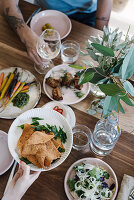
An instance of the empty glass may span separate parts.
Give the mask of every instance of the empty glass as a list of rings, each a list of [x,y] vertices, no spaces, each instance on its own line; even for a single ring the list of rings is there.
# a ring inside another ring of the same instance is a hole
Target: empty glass
[[[37,43],[37,52],[41,58],[45,59],[45,62],[42,63],[42,65],[36,65],[34,66],[37,72],[41,73],[39,74],[45,74],[46,72],[47,67],[48,69],[53,67],[53,63],[52,63],[51,59],[55,58],[59,53],[60,52],[60,48],[61,42],[59,33],[55,30],[51,29],[46,29],[46,30],[42,32]]]
[[[93,133],[91,137],[91,141],[90,146],[92,151],[96,154],[100,156],[104,156],[109,154],[113,149],[121,133],[120,126],[119,128],[117,117],[115,115],[111,115],[106,119],[102,119],[98,121],[96,125]]]
[[[77,150],[82,150],[89,146],[89,144],[91,137],[91,133],[90,129],[86,126],[78,124],[72,129],[73,135],[73,148]]]
[[[61,46],[61,58],[64,63],[66,63],[70,64],[75,62],[78,58],[80,50],[80,46],[77,42],[69,40],[64,42],[63,42]]]

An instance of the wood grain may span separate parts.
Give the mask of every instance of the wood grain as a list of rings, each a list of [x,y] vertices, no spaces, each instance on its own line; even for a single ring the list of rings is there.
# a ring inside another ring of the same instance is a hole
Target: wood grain
[[[38,199],[43,200],[66,200],[67,198],[64,192],[64,177],[68,168],[69,168],[72,163],[81,158],[88,157],[96,157],[89,148],[84,151],[80,152],[73,150],[72,149],[71,153],[64,163],[55,169],[49,172],[45,172],[41,174],[39,178],[29,189],[26,193],[23,198],[25,200],[34,200]],[[134,162],[133,158],[134,152],[134,135],[130,134],[124,131],[132,131],[134,128],[133,117],[134,119],[134,112],[133,108],[125,107],[126,114],[120,116],[120,124],[123,129],[121,136],[114,149],[112,153],[108,156],[101,158],[109,164],[114,170],[117,175],[118,181],[120,186],[121,181],[125,173],[134,176]],[[34,70],[32,61],[28,58],[25,47],[20,41],[13,31],[10,28],[2,15],[0,15],[0,69],[9,67],[14,66],[18,66],[28,70],[38,77],[42,84],[44,76],[39,74]],[[88,115],[87,112],[88,107],[90,104],[93,98],[90,94],[87,98],[80,103],[72,106],[74,111],[76,115],[77,123],[83,124],[89,127],[93,131],[95,125],[100,115],[92,116]],[[72,20],[72,30],[70,34],[67,38],[68,39],[76,40],[80,43],[81,49],[85,48],[84,42],[88,39],[90,35],[94,35],[101,34],[101,32],[95,29],[89,27],[85,25],[79,23]],[[26,21],[31,14],[37,7],[26,2],[20,1],[20,6],[25,19]],[[0,198],[2,197],[3,193],[5,187],[11,170],[10,170],[0,177]],[[8,133],[9,128],[13,121],[14,120],[10,120],[0,119],[0,129]],[[40,107],[46,103],[50,101],[42,89],[42,96],[37,107]],[[55,66],[62,63],[59,55],[54,61]],[[83,58],[80,57],[77,63],[80,63]]]

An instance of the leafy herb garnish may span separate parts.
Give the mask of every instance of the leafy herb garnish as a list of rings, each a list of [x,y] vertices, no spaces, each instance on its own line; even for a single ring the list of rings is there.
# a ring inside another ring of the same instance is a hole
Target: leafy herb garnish
[[[65,149],[60,147],[59,146],[58,151],[62,153],[63,152],[65,152]]]
[[[24,129],[24,124],[21,125],[17,127],[20,127],[22,129]]]
[[[76,183],[74,179],[69,179],[67,182],[69,186],[71,191],[74,191],[75,189],[75,183]]]
[[[45,120],[43,118],[35,117],[33,117],[32,120],[32,122],[39,120]]]
[[[31,162],[27,159],[23,157],[22,157],[19,159],[27,164],[31,164]]]
[[[80,92],[75,92],[76,96],[80,98],[84,96],[84,93]]]
[[[105,170],[103,174],[106,179],[109,179],[110,176]]]

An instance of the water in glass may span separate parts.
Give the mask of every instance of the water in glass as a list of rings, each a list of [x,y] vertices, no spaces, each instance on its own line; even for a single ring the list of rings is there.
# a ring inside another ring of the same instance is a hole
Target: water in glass
[[[91,141],[90,146],[92,151],[96,154],[100,156],[104,156],[109,154],[111,152],[115,145],[121,133],[120,128],[118,124],[117,116],[116,118],[114,115],[110,115],[107,119],[103,119],[99,120],[95,127],[94,131],[91,137]]]

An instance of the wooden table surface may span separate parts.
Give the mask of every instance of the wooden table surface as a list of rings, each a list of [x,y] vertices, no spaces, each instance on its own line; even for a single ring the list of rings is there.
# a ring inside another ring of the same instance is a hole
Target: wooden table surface
[[[66,200],[67,198],[64,191],[64,177],[68,168],[71,164],[79,159],[86,157],[97,157],[88,148],[86,151],[80,152],[73,150],[72,149],[71,153],[64,163],[55,169],[49,172],[42,173],[37,181],[31,186],[22,199],[27,200],[34,200],[38,199],[43,200]],[[120,117],[120,122],[121,126],[124,130],[121,135],[114,149],[111,154],[101,159],[105,161],[112,167],[116,174],[119,182],[119,188],[124,174],[126,174],[134,176],[134,159],[133,161],[134,153],[134,135],[127,132],[134,130],[134,125],[132,121],[134,114],[133,110],[127,107],[126,110],[127,112],[122,118],[122,114]],[[28,57],[24,46],[19,40],[14,33],[9,27],[2,15],[0,15],[0,69],[9,67],[14,66],[18,66],[27,69],[37,76],[42,84],[43,75],[37,74],[33,68],[33,64]],[[90,94],[84,101],[78,104],[72,106],[74,111],[76,115],[77,123],[83,124],[89,127],[93,131],[95,125],[99,117],[98,114],[96,117],[88,115],[86,112],[92,98]],[[74,21],[72,21],[72,30],[70,34],[67,39],[71,39],[75,40],[79,42],[82,49],[84,49],[84,42],[88,39],[90,35],[94,35],[101,34],[101,32],[95,29],[91,28],[87,26]],[[22,1],[21,0],[20,5],[25,21],[37,7],[30,4]],[[0,177],[0,198],[2,197],[4,189],[6,185],[11,170],[10,170]],[[9,128],[13,121],[14,120],[10,120],[0,119],[0,130],[8,132]],[[42,90],[42,96],[37,107],[41,107],[41,106],[50,101],[47,97]],[[54,65],[61,64],[60,56],[54,60]],[[77,61],[80,62],[80,59]]]

